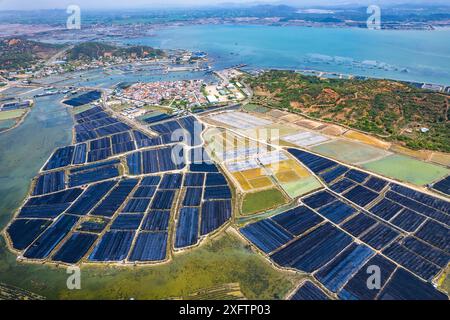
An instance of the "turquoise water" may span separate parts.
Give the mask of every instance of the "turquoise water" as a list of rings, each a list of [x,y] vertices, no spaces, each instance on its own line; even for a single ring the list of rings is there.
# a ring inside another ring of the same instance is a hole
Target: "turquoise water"
[[[350,28],[323,28],[260,26],[241,26],[205,25],[203,26],[189,26],[173,27],[157,30],[154,37],[131,39],[125,42],[151,45],[162,48],[183,48],[208,52],[215,61],[218,68],[244,63],[256,68],[271,68],[312,69],[358,75],[443,84],[450,85],[450,28],[433,31],[406,31],[374,30]]]

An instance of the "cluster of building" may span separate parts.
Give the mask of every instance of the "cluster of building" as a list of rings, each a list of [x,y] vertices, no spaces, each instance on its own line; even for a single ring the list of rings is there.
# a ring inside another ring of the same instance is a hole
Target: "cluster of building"
[[[187,71],[194,70],[208,70],[209,67],[207,63],[208,59],[206,53],[202,52],[192,52],[185,50],[167,50],[167,57],[153,58],[155,57],[139,57],[132,53],[128,56],[115,56],[108,52],[98,59],[69,61],[63,57],[59,60],[52,61],[45,64],[41,61],[22,70],[0,70],[0,75],[10,81],[22,80],[23,83],[29,83],[31,78],[40,78],[62,74],[73,71],[85,71],[98,68],[107,68],[119,65],[142,63],[141,64],[155,63],[164,63],[165,70],[169,64],[181,70],[172,70],[181,72],[184,67]]]
[[[185,102],[187,107],[193,107],[207,103],[207,100],[202,91],[204,84],[204,80],[187,80],[183,81],[164,82],[144,83],[140,83],[130,86],[117,95],[130,99],[144,102],[148,104],[157,105],[161,105],[167,102],[170,104],[175,101],[180,102]]]
[[[447,87],[443,85],[434,84],[430,84],[424,83],[421,88],[427,90],[444,93],[450,94],[450,86],[448,87]]]
[[[31,66],[33,67],[26,68],[20,71],[0,70],[0,77],[2,78],[2,82],[6,84],[6,81],[20,81],[24,84],[26,84],[30,81],[27,80],[32,77],[34,73],[38,70],[38,66]]]
[[[222,81],[217,85],[209,85],[205,87],[205,94],[207,99],[209,103],[219,103],[236,102],[245,99],[245,97],[250,95],[250,93],[246,87],[238,81],[238,78],[244,74],[237,68],[229,68],[213,72]]]
[[[178,65],[183,64],[193,68],[188,64],[196,63],[196,68],[204,69],[202,63],[207,63],[207,57],[206,53],[200,52],[192,52],[185,50],[167,50],[167,57],[162,57],[158,58],[152,57],[139,57],[133,53],[126,57],[113,55],[109,52],[105,52],[103,56],[97,59],[93,59],[88,61],[79,61],[69,62],[63,59],[62,60],[54,61],[50,64],[43,66],[36,75],[38,77],[44,77],[52,75],[62,74],[69,71],[84,71],[92,69],[113,67],[119,65],[141,63],[143,64],[157,62],[168,64],[173,63]],[[33,72],[28,73],[32,74]]]
[[[120,114],[130,119],[134,119],[142,116],[146,114],[147,112],[147,110],[141,107],[135,106],[131,106],[127,108],[122,110]]]
[[[235,101],[239,101],[245,99],[245,94],[243,93],[246,89],[242,84],[238,82],[225,84],[225,82],[217,85],[209,85],[205,87],[206,97],[209,103],[222,103]]]
[[[215,71],[215,74],[226,84],[227,84],[233,79],[235,79],[243,75],[242,71],[238,70],[240,69],[232,68],[227,68],[229,69],[218,70],[220,71]]]
[[[55,61],[50,64],[45,66],[36,73],[36,77],[44,77],[52,75],[62,74],[66,72],[73,71],[84,71],[99,68],[105,68],[112,67],[118,65],[130,63],[143,62],[150,62],[161,61],[154,58],[146,57],[148,58],[138,58],[133,56],[127,57],[105,56],[100,58],[87,61],[82,61],[68,62],[64,60]]]

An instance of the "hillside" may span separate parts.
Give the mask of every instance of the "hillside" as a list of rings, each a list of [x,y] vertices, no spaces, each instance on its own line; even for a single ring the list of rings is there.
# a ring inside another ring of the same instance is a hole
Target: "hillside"
[[[356,80],[320,79],[316,77],[304,76],[290,71],[270,71],[248,80],[254,91],[253,103],[274,108],[286,109],[304,114],[322,120],[331,121],[377,135],[389,140],[398,142],[412,149],[423,149],[450,152],[449,102],[449,97],[442,94],[434,93],[415,88],[400,82],[384,80]],[[428,132],[422,133],[420,128],[429,128]]]
[[[117,50],[115,54],[118,56],[134,56],[138,58],[154,57],[163,56],[165,55],[163,51],[161,50],[146,46],[130,46],[132,47],[121,48]]]
[[[60,50],[61,46],[16,38],[12,38],[8,39],[0,40],[0,69],[9,70],[15,70],[29,67],[40,60],[49,58]]]
[[[97,59],[105,57],[141,58],[162,56],[164,55],[163,51],[146,46],[117,47],[109,44],[98,42],[87,42],[76,45],[68,52],[67,57],[69,61],[72,60],[88,60]]]
[[[67,52],[67,56],[68,60],[97,59],[104,56],[108,52],[112,52],[116,48],[107,44],[95,42],[84,42],[86,43],[81,43],[75,46]]]

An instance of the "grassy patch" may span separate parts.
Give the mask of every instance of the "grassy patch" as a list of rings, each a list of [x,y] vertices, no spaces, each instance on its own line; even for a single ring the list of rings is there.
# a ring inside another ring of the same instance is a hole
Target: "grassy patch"
[[[123,111],[123,110],[131,107],[131,104],[121,103],[119,104],[110,104],[109,107],[113,110],[117,112],[119,112]]]
[[[242,214],[245,215],[256,213],[265,210],[281,205],[286,203],[286,200],[282,193],[276,188],[271,189],[253,193],[249,193],[244,196],[242,207]]]
[[[388,153],[384,150],[367,145],[362,145],[364,144],[349,141],[341,140],[337,140],[329,142],[310,148],[315,152],[349,163],[356,164],[373,160],[388,155]]]
[[[269,108],[254,104],[248,104],[244,106],[243,105],[243,109],[250,112],[266,113],[267,112],[271,110]]]
[[[150,267],[128,268],[100,268],[86,267],[82,268],[83,280],[83,290],[63,291],[62,298],[100,299],[121,298],[128,299],[132,297],[139,299],[162,299],[170,297],[187,296],[200,290],[230,283],[239,283],[243,295],[250,299],[274,299],[283,298],[300,278],[300,276],[274,269],[263,257],[255,253],[231,232],[227,232],[219,238],[208,242],[205,246],[176,255],[172,262],[164,265]]]
[[[171,111],[171,110],[166,107],[153,105],[145,105],[143,108],[148,111],[157,111],[161,113],[167,113]]]
[[[176,299],[191,300],[238,300],[245,299],[245,296],[242,294],[239,283],[232,283],[228,284],[225,284],[209,288],[202,289],[187,296],[181,297],[176,297]]]
[[[4,240],[0,237],[0,282],[27,290],[51,299],[164,299],[172,297],[181,297],[189,295],[200,290],[229,283],[239,283],[241,291],[246,298],[253,299],[274,299],[283,298],[302,279],[301,275],[275,269],[265,258],[251,250],[249,246],[241,240],[232,232],[226,231],[217,238],[209,240],[200,247],[176,255],[171,262],[158,266],[128,267],[115,267],[82,265],[81,270],[81,290],[68,290],[66,284],[67,279],[66,268],[39,264],[25,264],[16,262],[16,256],[4,247]]]
[[[93,105],[87,104],[87,105],[76,107],[72,109],[74,114],[78,114],[85,111],[89,110],[89,109],[93,108]]]
[[[301,179],[294,182],[280,184],[285,191],[291,198],[295,198],[308,193],[321,187],[322,186],[318,180],[314,177],[312,176],[310,177]]]
[[[383,159],[367,163],[363,165],[364,168],[389,177],[403,181],[419,185],[425,185],[444,177],[450,173],[449,169],[436,165],[417,160],[412,158],[400,155],[393,155]]]
[[[18,109],[16,110],[1,111],[0,114],[0,120],[5,120],[18,118],[22,116],[23,114],[27,112],[27,110],[25,109]]]

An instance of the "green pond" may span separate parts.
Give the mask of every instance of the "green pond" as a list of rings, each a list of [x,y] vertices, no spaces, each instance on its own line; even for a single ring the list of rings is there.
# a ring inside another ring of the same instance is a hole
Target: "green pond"
[[[388,177],[402,181],[412,183],[418,185],[424,185],[429,184],[446,176],[450,173],[450,170],[441,166],[425,162],[401,155],[392,155],[385,158],[362,165],[364,168]]]
[[[317,146],[311,148],[313,151],[338,160],[352,164],[357,164],[365,162],[382,157],[383,157],[389,154],[381,149],[359,143],[350,141],[342,140],[335,140],[330,142],[324,143]]]

